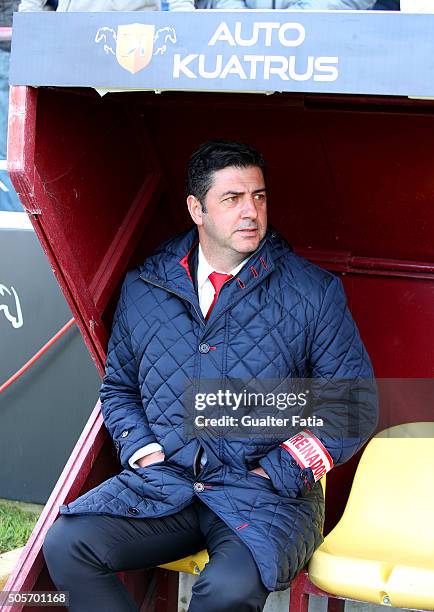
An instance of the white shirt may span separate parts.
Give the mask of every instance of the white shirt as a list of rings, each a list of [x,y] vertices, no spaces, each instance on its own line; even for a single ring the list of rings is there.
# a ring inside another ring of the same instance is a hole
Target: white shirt
[[[212,267],[205,258],[201,245],[199,242],[198,259],[197,280],[199,304],[203,315],[205,317],[214,298],[215,292],[214,287],[209,278],[210,274],[215,271],[220,272]],[[136,462],[141,458],[149,454],[163,450],[162,446],[158,443],[151,443],[135,451],[129,460],[129,465],[133,468],[141,467]],[[250,257],[250,255],[228,273],[235,277]],[[206,464],[206,456],[204,451],[201,457],[201,465]]]

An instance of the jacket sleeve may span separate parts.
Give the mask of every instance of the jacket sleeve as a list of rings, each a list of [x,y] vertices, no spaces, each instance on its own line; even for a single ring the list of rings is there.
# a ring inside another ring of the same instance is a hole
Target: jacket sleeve
[[[131,341],[131,336],[127,321],[127,305],[128,277],[124,283],[120,299],[115,313],[111,336],[109,341],[106,365],[106,371],[100,393],[104,421],[117,449],[122,466],[127,467],[129,460],[136,451],[149,444],[157,441],[150,428],[142,402],[138,381],[138,368]]]
[[[321,443],[332,458],[334,466],[344,463],[359,450],[375,430],[378,419],[378,406],[376,385],[370,359],[362,342],[356,325],[348,308],[342,282],[336,277],[332,277],[327,287],[317,316],[311,327],[310,352],[311,383],[310,390],[314,397],[310,412],[319,424],[322,420],[322,425],[310,426],[309,430]],[[314,480],[310,467],[301,468],[287,450],[280,446],[272,450],[259,463],[269,475],[275,487],[295,496],[299,491],[306,492],[312,487]]]

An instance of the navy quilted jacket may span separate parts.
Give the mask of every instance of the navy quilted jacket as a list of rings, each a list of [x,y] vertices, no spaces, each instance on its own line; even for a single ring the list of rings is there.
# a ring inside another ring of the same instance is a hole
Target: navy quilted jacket
[[[208,321],[204,321],[186,263],[188,254],[198,240],[196,227],[162,245],[141,267],[127,274],[114,320],[101,396],[104,420],[117,449],[124,470],[60,509],[63,514],[105,514],[130,517],[155,517],[173,514],[199,497],[234,530],[250,549],[257,563],[265,586],[270,590],[284,590],[322,541],[324,504],[321,484],[315,483],[310,468],[302,470],[278,443],[296,432],[292,431],[278,440],[265,436],[246,439],[207,435],[200,439],[208,460],[197,479],[193,468],[199,448],[198,438],[185,439],[183,397],[187,381],[216,380],[251,380],[255,378],[316,377],[358,380],[354,403],[355,425],[351,436],[343,425],[352,409],[350,397],[346,403],[328,393],[315,413],[326,418],[324,426],[309,428],[321,439],[337,465],[346,461],[360,448],[374,430],[377,420],[377,400],[370,361],[346,304],[340,279],[296,255],[284,239],[271,229],[237,276],[226,283]],[[143,468],[131,469],[127,461],[136,450],[151,442],[158,442],[164,449],[165,461]],[[248,472],[259,463],[269,475],[270,479]]]

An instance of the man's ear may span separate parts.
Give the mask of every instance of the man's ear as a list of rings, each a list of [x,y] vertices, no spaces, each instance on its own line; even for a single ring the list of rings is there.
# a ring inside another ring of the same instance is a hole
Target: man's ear
[[[187,198],[187,204],[190,215],[195,224],[199,226],[203,225],[203,220],[202,216],[203,214],[202,210],[202,206],[199,200],[193,195],[189,195]]]

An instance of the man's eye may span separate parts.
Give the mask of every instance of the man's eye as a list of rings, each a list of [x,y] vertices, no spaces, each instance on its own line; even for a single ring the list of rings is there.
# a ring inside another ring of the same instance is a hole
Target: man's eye
[[[266,200],[265,199],[265,193],[257,193],[259,194],[255,194],[255,200],[260,201]]]
[[[234,204],[238,202],[238,196],[230,196],[224,200],[225,203],[230,204]]]

